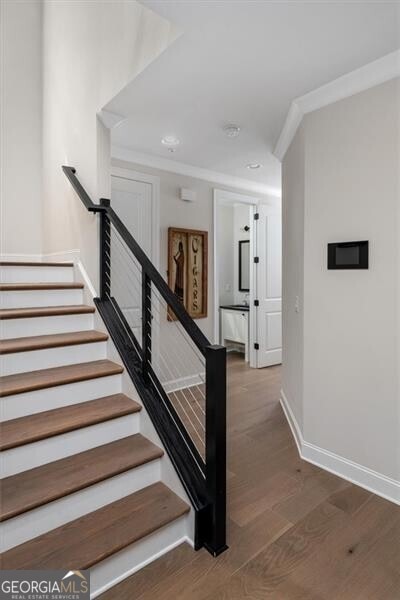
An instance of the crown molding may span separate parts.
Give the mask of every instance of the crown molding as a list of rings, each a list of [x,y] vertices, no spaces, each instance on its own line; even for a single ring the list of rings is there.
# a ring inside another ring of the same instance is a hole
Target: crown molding
[[[119,124],[127,118],[120,114],[116,113],[103,109],[97,113],[99,118],[104,125],[107,129],[111,129]]]
[[[351,72],[292,101],[286,120],[273,153],[278,159],[282,161],[305,114],[306,114],[343,99],[400,76],[400,50],[397,50],[356,70]]]
[[[126,161],[132,163],[199,179],[207,181],[211,183],[254,193],[264,196],[272,196],[276,198],[281,198],[281,193],[280,189],[260,183],[245,179],[232,176],[169,159],[164,158],[153,155],[137,152],[125,147],[113,145],[111,149],[111,158]]]

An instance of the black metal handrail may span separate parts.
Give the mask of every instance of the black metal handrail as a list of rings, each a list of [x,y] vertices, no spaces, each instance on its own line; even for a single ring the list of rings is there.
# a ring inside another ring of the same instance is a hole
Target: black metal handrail
[[[100,214],[100,295],[96,303],[115,343],[160,436],[195,509],[195,547],[204,546],[215,556],[226,549],[226,351],[224,347],[211,344],[121,220],[111,207],[109,199],[101,199],[99,205],[93,202],[79,181],[74,167],[62,166],[63,171],[88,211]],[[205,389],[205,460],[201,457],[184,428],[179,426],[179,419],[174,418],[174,410],[171,406],[166,410],[169,400],[151,366],[151,290],[152,284],[159,293],[205,359],[206,384]],[[111,266],[110,255],[111,223],[141,268],[142,274],[142,344],[140,348],[131,331],[127,334],[129,328],[115,299],[111,295]],[[163,402],[154,401],[155,396],[162,398]]]
[[[102,212],[106,211],[106,208],[94,203],[93,202],[81,184],[76,176],[76,169],[72,167],[63,166],[62,169],[64,173],[67,177],[77,194],[89,212]]]

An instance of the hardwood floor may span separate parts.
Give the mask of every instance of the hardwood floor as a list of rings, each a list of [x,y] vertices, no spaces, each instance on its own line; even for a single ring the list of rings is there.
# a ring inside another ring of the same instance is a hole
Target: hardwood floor
[[[101,596],[101,600],[265,600],[400,600],[400,508],[391,503],[301,460],[279,404],[280,366],[259,370],[248,369],[241,357],[230,355],[228,367],[228,474],[229,504],[228,535],[229,550],[215,560],[204,549],[196,553],[187,545],[180,546]]]

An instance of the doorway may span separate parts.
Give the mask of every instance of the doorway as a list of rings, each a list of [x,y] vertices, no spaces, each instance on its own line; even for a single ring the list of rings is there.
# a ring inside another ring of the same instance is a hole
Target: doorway
[[[116,213],[155,266],[159,270],[160,241],[159,230],[159,211],[160,181],[158,177],[123,168],[111,167],[111,206]],[[116,231],[112,227],[111,232],[110,247],[112,270],[111,288],[112,296],[116,298],[126,320],[140,343],[142,339],[142,273],[138,264],[127,250],[125,245]],[[153,329],[153,338],[157,339],[158,329],[154,324]]]
[[[214,342],[226,346],[228,350],[242,353],[244,359],[253,369],[280,364],[282,360],[282,316],[281,277],[282,261],[281,212],[277,205],[252,196],[215,189],[214,194]]]
[[[111,197],[112,207],[132,234],[135,239],[146,253],[158,270],[159,268],[160,244],[159,224],[160,220],[159,215],[160,181],[159,177],[123,168],[111,167]]]

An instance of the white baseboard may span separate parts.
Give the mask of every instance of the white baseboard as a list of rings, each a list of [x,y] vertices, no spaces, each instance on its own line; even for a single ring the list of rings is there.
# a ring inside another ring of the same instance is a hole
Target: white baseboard
[[[0,260],[7,262],[7,261],[14,262],[14,261],[21,262],[42,262],[42,254],[31,254],[11,253],[0,253]]]
[[[102,561],[91,569],[91,585],[92,589],[91,600],[101,595],[170,551],[184,543],[192,544],[186,534],[186,516],[181,518],[159,530],[147,536],[139,542]]]
[[[281,390],[280,402],[296,443],[301,458],[352,483],[361,487],[396,504],[400,505],[400,482],[327,450],[305,441],[303,437],[299,426],[285,394],[283,390]]]
[[[52,253],[42,254],[30,253],[32,254],[22,253],[4,253],[0,254],[0,260],[5,261],[30,262],[75,262],[79,260],[80,252],[77,248],[70,250],[66,250]]]
[[[283,390],[281,388],[280,395],[280,403],[282,407],[284,413],[287,420],[293,436],[300,456],[303,458],[302,453],[303,438],[302,437],[301,431],[293,412],[290,406],[286,396]]]
[[[87,272],[82,262],[78,257],[75,261],[75,265],[77,270],[76,279],[81,282],[85,284],[85,299],[88,304],[94,304],[93,299],[99,296],[94,286],[91,281]]]
[[[74,262],[74,263],[78,261],[80,256],[80,249],[72,249],[70,250],[65,250],[51,253],[43,254],[42,256],[42,260],[52,262],[52,261],[57,262],[57,261],[64,262]]]

